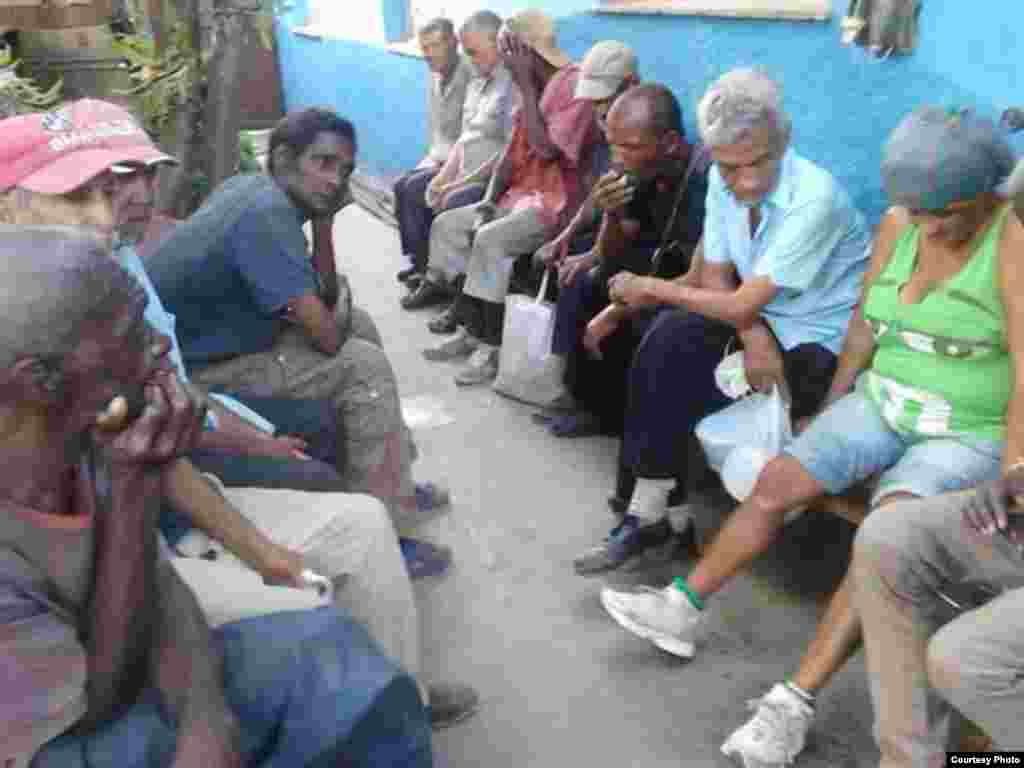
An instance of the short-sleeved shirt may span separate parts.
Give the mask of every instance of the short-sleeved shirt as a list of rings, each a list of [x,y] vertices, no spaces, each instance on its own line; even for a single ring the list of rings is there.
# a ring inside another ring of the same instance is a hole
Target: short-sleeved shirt
[[[191,367],[271,348],[281,329],[280,315],[290,300],[319,291],[319,278],[309,258],[301,213],[272,178],[264,174],[234,176],[219,187],[199,210],[167,236],[146,260],[146,267],[167,311],[175,315],[177,335],[184,362]]]
[[[865,220],[847,194],[831,174],[788,149],[782,160],[777,186],[760,204],[761,220],[754,236],[750,237],[749,208],[738,202],[728,189],[716,167],[710,173],[704,236],[704,258],[710,263],[733,264],[741,281],[766,276],[779,290],[760,313],[785,350],[806,343],[818,343],[838,353],[860,293],[871,240]]]
[[[564,214],[573,212],[580,202],[582,176],[585,170],[591,144],[595,141],[597,132],[592,102],[575,98],[574,93],[580,70],[577,65],[568,65],[555,73],[544,89],[539,106],[550,140],[559,151],[559,157],[552,159],[540,158],[530,147],[524,109],[518,110],[509,150],[509,171],[506,191],[498,202],[499,207],[508,209],[535,208],[548,228],[556,228]]]
[[[95,493],[84,464],[71,480],[74,489],[73,514],[47,514],[7,502],[0,509],[0,675],[5,687],[0,700],[0,766],[10,759],[31,757],[40,747],[76,723],[86,713],[87,654],[80,640],[79,627],[92,578]]]
[[[428,154],[431,160],[439,165],[445,162],[461,132],[463,120],[463,108],[468,85],[474,74],[471,64],[460,55],[454,70],[447,83],[442,86],[442,79],[439,74],[431,73],[428,88]]]
[[[462,129],[457,142],[462,154],[462,175],[473,172],[504,149],[512,135],[514,114],[519,104],[519,91],[506,67],[499,62],[489,77],[475,77],[469,82],[464,102]]]
[[[120,264],[138,280],[146,292],[148,301],[145,311],[145,318],[151,327],[169,338],[170,342],[169,358],[182,381],[189,382],[189,377],[182,359],[176,333],[176,319],[174,315],[166,311],[155,289],[135,248],[126,244],[118,244],[115,248],[115,254]],[[215,398],[226,408],[232,411],[238,416],[264,431],[271,433],[275,431],[274,425],[237,400],[226,395],[214,393],[210,396]],[[216,414],[209,410],[206,415],[205,430],[215,430],[218,426]]]
[[[639,224],[639,229],[635,236],[619,244],[606,242],[607,256],[611,264],[621,264],[622,268],[646,275],[654,268],[658,277],[671,278],[683,274],[689,267],[689,258],[702,236],[708,183],[707,164],[696,167],[687,179],[684,171],[674,176],[663,176],[638,186],[631,201],[626,206],[623,217]],[[661,244],[676,241],[681,247],[681,253],[670,255],[671,263],[651,264],[649,259]],[[668,228],[684,177],[686,186],[679,201],[679,210]],[[679,260],[680,255],[684,257],[684,261]]]

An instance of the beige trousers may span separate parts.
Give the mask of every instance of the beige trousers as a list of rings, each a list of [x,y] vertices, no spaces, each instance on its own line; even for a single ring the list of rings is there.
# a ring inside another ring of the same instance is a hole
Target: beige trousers
[[[363,310],[353,306],[350,334],[337,354],[329,357],[315,349],[300,329],[285,329],[272,348],[264,352],[241,356],[192,370],[192,380],[207,388],[263,395],[331,400],[336,412],[344,446],[339,446],[338,469],[350,491],[370,494],[384,502],[397,525],[403,526],[409,522],[405,516],[416,511],[411,466],[416,454],[411,435],[403,421],[397,383],[373,319]]]
[[[381,649],[419,682],[422,695],[419,626],[412,588],[398,545],[395,530],[382,504],[371,496],[341,493],[315,493],[276,489],[244,488],[223,488],[226,499],[272,541],[302,554],[306,566],[333,581],[333,594],[321,599],[314,590],[264,585],[262,578],[230,553],[218,548],[215,561],[194,557],[171,558],[178,571],[195,594],[212,627],[243,618],[319,606],[330,600],[366,627]]]
[[[431,227],[429,269],[433,275],[449,282],[459,274],[466,274],[465,294],[495,303],[503,303],[507,293],[515,260],[521,255],[534,252],[547,241],[548,231],[534,207],[514,210],[498,209],[494,219],[472,236],[473,225],[476,219],[478,205],[471,205],[446,211],[437,217]]]
[[[962,508],[969,491],[918,500],[893,503],[874,511],[861,526],[855,544],[853,568],[856,606],[861,618],[882,768],[931,768],[945,765],[953,707],[983,729],[1000,749],[1024,750],[1024,560],[1002,539],[973,535],[962,524]],[[959,582],[984,582],[1004,591],[979,608],[956,614],[941,595],[954,595]]]

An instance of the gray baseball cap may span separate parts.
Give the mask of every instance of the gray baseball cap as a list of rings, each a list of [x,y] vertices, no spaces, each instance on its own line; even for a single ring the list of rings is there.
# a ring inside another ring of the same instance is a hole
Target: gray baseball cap
[[[990,120],[979,118],[968,111],[946,109],[923,105],[904,117],[891,134],[884,147],[881,168],[882,182],[890,203],[923,210],[939,210],[956,201],[972,199],[983,193],[996,191],[1014,167],[1014,154],[1009,145]]]
[[[607,40],[596,43],[588,52],[581,63],[579,76],[575,90],[574,98],[595,101],[601,101],[614,95],[629,76],[636,74],[636,58],[631,48],[621,41]]]

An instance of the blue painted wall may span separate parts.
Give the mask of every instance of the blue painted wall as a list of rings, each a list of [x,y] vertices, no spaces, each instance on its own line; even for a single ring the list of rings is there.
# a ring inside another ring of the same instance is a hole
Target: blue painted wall
[[[862,209],[875,220],[885,205],[877,179],[881,142],[903,114],[919,103],[971,106],[996,118],[1008,106],[1024,103],[1021,74],[1019,0],[984,0],[985,13],[979,12],[979,4],[925,0],[917,52],[908,57],[877,61],[860,49],[839,44],[838,18],[848,5],[844,0],[834,0],[836,14],[829,24],[654,16],[618,16],[589,13],[590,0],[548,0],[536,4],[558,19],[559,44],[571,55],[580,58],[595,41],[610,38],[623,39],[637,50],[643,77],[661,81],[673,88],[683,104],[688,128],[692,133],[695,102],[709,82],[735,65],[760,65],[784,84],[786,104],[794,119],[794,144],[803,154],[827,167],[844,182]],[[282,74],[287,108],[325,102],[355,121],[361,135],[360,162],[371,173],[391,175],[415,164],[424,150],[426,68],[421,60],[391,54],[377,44],[343,40],[316,41],[293,36],[286,16],[278,28]],[[525,4],[514,0],[492,0],[488,6],[500,13],[512,13]]]

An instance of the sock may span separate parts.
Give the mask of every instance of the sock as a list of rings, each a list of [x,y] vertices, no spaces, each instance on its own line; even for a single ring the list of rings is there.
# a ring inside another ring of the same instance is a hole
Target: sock
[[[784,684],[786,688],[796,695],[799,698],[807,705],[812,708],[815,706],[815,695],[803,689],[790,681],[786,681]]]
[[[642,525],[651,524],[663,519],[666,514],[666,503],[668,493],[675,483],[674,479],[660,479],[638,478],[629,509],[629,512],[637,517]]]

